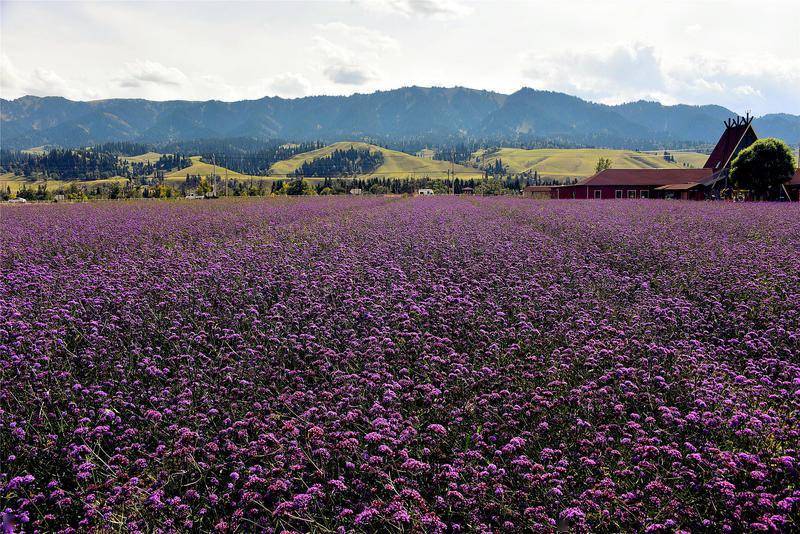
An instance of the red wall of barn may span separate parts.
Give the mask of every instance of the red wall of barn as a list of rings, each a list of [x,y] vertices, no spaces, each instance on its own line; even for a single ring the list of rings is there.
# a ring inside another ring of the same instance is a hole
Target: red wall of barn
[[[556,198],[565,199],[594,199],[595,191],[600,191],[601,199],[616,199],[616,190],[622,190],[623,199],[629,198],[629,191],[635,191],[635,198],[641,198],[641,192],[646,190],[647,198],[661,197],[660,192],[655,192],[655,186],[590,186],[575,185],[565,187],[557,188],[557,194]]]
[[[622,190],[622,199],[629,199],[629,191],[634,191],[636,200],[642,198],[641,192],[646,190],[647,198],[671,198],[689,200],[705,200],[705,195],[703,191],[666,191],[656,190],[656,186],[587,186],[575,185],[563,187],[554,188],[552,198],[561,199],[594,199],[595,191],[600,191],[601,200],[616,199],[616,190]]]

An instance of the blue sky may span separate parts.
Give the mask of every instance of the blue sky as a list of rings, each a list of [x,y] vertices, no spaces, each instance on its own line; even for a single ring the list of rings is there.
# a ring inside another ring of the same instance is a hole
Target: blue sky
[[[562,91],[600,102],[615,103],[643,98],[667,103],[720,104],[737,111],[800,113],[800,32],[797,27],[797,10],[792,1],[628,1],[472,2],[456,0],[353,0],[317,2],[205,3],[192,2],[0,3],[0,95],[12,99],[24,94],[57,95],[83,100],[116,97],[235,100],[273,95],[291,97],[319,94],[347,94],[415,85],[462,86],[511,92],[523,86]]]

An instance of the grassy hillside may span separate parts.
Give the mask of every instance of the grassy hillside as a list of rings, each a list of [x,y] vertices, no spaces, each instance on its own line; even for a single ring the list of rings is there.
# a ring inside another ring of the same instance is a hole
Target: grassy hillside
[[[296,155],[289,159],[274,164],[270,169],[270,175],[287,175],[296,171],[304,162],[327,156],[337,149],[344,150],[351,147],[379,151],[384,155],[384,163],[369,176],[382,176],[398,178],[413,177],[421,178],[427,176],[431,178],[446,178],[450,164],[446,162],[419,158],[405,153],[387,149],[361,142],[338,142],[320,149]],[[477,178],[482,176],[481,171],[460,165],[454,165],[456,175],[461,178]]]
[[[34,147],[27,149],[22,150],[21,152],[29,154],[39,155],[43,155],[47,153],[48,148],[44,146],[40,146],[38,147]]]
[[[612,168],[679,168],[685,160],[695,166],[701,167],[707,156],[686,152],[673,153],[678,163],[672,163],[653,153],[643,153],[626,150],[594,149],[532,149],[501,148],[487,152],[484,159],[484,150],[476,151],[471,158],[471,162],[477,166],[493,164],[499,157],[510,172],[515,173],[534,170],[544,177],[557,178],[586,177],[594,174],[597,161],[601,157],[612,159]],[[702,158],[702,163],[697,163]]]
[[[696,152],[676,151],[672,151],[670,152],[675,159],[677,163],[681,164],[685,163],[692,167],[698,168],[702,168],[705,164],[709,156],[710,155]]]
[[[135,156],[125,157],[127,156],[122,156],[118,159],[132,163],[150,163],[154,164],[160,159],[163,154],[155,152],[148,152],[143,154]]]
[[[29,189],[35,189],[41,184],[46,183],[48,191],[55,191],[67,187],[71,184],[74,183],[81,187],[88,188],[117,183],[124,185],[127,179],[121,176],[117,176],[104,179],[81,181],[41,180],[30,180],[20,176],[16,176],[12,173],[0,174],[0,188],[5,191],[8,186],[12,193],[16,193],[24,184]]]
[[[200,156],[191,156],[192,165],[185,168],[167,173],[165,178],[178,178],[185,179],[186,176],[191,175],[210,176],[214,171],[217,176],[224,177],[226,173],[226,169],[219,165],[214,165],[201,161]],[[241,174],[231,170],[227,170],[227,176],[231,179],[237,179],[250,178],[250,176]]]

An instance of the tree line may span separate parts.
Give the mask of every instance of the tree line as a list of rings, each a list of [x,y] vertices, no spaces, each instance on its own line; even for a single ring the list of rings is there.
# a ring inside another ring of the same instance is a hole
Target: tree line
[[[191,165],[191,159],[181,154],[171,154],[163,155],[155,163],[145,162],[128,162],[117,154],[96,149],[64,149],[56,148],[43,153],[34,153],[0,149],[0,173],[10,173],[28,178],[40,178],[46,180],[81,181],[104,179],[116,176],[131,178],[153,175],[157,170],[168,171],[187,167]]]
[[[317,177],[327,177],[352,176],[373,173],[384,161],[384,155],[379,151],[372,151],[368,149],[355,148],[351,146],[347,149],[337,149],[328,155],[305,162],[294,171],[294,176]]]

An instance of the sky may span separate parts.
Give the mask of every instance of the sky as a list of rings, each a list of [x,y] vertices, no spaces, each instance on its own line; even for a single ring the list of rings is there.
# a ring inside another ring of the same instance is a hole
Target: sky
[[[9,100],[23,95],[62,96],[72,99],[136,98],[233,101],[268,96],[297,97],[322,94],[353,94],[410,86],[461,86],[510,93],[524,87],[561,91],[592,101],[611,104],[644,99],[670,104],[720,104],[738,112],[800,114],[800,24],[795,0],[579,1],[474,2],[458,0],[366,0],[217,3],[211,2],[15,2],[0,0],[0,96]]]

